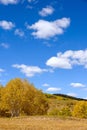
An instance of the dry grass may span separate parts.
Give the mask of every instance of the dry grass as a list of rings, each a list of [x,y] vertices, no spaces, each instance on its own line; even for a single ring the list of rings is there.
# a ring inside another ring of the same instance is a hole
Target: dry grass
[[[77,119],[60,119],[56,117],[44,117],[36,116],[34,117],[27,117],[11,118],[0,118],[0,130],[87,130],[87,120]]]

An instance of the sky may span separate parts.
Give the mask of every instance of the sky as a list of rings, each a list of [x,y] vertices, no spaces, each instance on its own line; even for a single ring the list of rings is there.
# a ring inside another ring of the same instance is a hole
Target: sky
[[[65,94],[73,96],[80,98],[87,98],[87,0],[0,0],[0,82],[4,87],[11,79],[19,77],[19,78],[26,79],[30,82],[34,84],[36,88],[40,89],[46,93],[58,93]]]

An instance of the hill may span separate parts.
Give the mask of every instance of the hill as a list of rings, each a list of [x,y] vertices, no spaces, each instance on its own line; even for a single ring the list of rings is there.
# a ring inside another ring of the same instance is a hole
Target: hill
[[[73,114],[76,108],[76,113],[78,113],[79,112],[81,114],[79,111],[79,108],[81,112],[86,111],[87,108],[87,103],[86,102],[87,100],[85,99],[78,98],[76,97],[70,96],[63,94],[45,94],[48,100],[49,104],[49,105],[48,115],[54,115],[66,117],[68,116],[70,116],[68,117],[73,116]],[[78,118],[78,115],[74,115],[77,116]],[[77,108],[74,107],[78,106],[77,107]],[[86,114],[85,112],[84,116]],[[84,109],[85,107],[86,109]]]
[[[72,96],[71,96],[64,94],[53,94],[53,95],[61,97],[68,99],[70,99],[80,101],[87,101],[87,99],[79,98]]]

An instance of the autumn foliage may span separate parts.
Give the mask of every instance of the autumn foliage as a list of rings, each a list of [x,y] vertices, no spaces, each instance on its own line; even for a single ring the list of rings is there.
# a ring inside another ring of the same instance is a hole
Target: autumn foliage
[[[44,93],[40,90],[36,89],[34,85],[30,83],[26,80],[24,79],[16,78],[11,80],[3,87],[4,86],[0,85],[0,116],[9,117],[13,117],[23,115],[21,116],[30,115],[49,115],[63,117],[72,117],[83,118],[87,118],[87,100],[79,99],[74,98],[66,96],[67,95],[55,95]]]
[[[47,100],[45,96],[42,92],[42,91],[36,89],[33,84],[30,84],[27,80],[23,80],[19,78],[15,78],[15,79],[10,80],[5,87],[0,87],[0,115],[3,116],[18,116],[23,114],[26,115],[42,115],[47,113],[48,108],[48,104]]]
[[[72,114],[74,117],[85,118],[87,118],[87,102],[83,101],[81,101],[77,103],[74,107]]]

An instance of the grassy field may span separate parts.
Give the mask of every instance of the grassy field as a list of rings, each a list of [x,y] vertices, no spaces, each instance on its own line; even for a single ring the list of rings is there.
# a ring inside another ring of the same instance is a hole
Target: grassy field
[[[42,116],[44,117],[36,116],[35,117],[33,116],[31,117],[26,117],[10,118],[0,118],[0,130],[87,130],[87,120],[85,119],[60,119],[57,117],[46,117]]]

